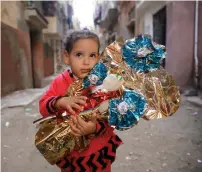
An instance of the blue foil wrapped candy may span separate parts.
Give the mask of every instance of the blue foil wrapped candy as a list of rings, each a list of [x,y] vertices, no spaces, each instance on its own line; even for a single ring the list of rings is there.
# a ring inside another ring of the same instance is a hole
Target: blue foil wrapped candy
[[[109,102],[109,111],[108,109],[109,115],[109,124],[119,130],[124,130],[128,129],[132,127],[138,122],[139,118],[143,116],[146,108],[146,99],[141,95],[136,92],[137,91],[125,89],[123,95],[124,96],[120,99],[111,99]]]
[[[122,54],[123,58],[127,65],[134,69],[138,72],[154,71],[160,67],[162,58],[165,58],[166,56],[165,50],[165,46],[157,44],[158,43],[153,42],[150,36],[146,35],[139,35],[137,38],[131,39],[127,41],[126,42],[123,47],[122,50]]]
[[[106,78],[107,74],[107,69],[105,65],[101,62],[98,62],[89,73],[88,76],[85,77],[83,81],[83,88],[86,88],[90,86],[98,86],[102,84],[104,79]]]

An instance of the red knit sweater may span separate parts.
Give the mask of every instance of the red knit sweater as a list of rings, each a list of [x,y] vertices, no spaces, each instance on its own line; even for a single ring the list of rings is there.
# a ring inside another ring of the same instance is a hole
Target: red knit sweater
[[[116,150],[122,142],[118,136],[113,133],[113,128],[109,126],[107,122],[97,122],[96,136],[91,139],[90,144],[85,150],[80,153],[76,151],[72,151],[71,155],[63,159],[56,164],[61,168],[63,172],[74,171],[94,171],[98,172],[104,170],[106,171],[106,167],[107,169],[115,159],[116,154]],[[50,85],[49,89],[44,93],[39,102],[40,112],[43,117],[55,114],[56,110],[53,106],[55,102],[59,97],[64,95],[67,89],[73,81],[73,77],[70,76],[69,72],[65,71],[54,79]]]

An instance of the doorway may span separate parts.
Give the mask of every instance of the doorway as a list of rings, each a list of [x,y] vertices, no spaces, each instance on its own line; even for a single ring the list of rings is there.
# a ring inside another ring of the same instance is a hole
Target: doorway
[[[167,19],[166,12],[166,6],[153,15],[153,39],[156,43],[161,44],[166,46],[166,22],[167,24],[166,19]],[[165,69],[165,59],[163,59],[162,65]]]

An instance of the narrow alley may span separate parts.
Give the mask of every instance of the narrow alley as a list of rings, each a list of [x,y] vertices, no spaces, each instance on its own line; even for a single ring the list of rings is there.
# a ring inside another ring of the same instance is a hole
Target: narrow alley
[[[181,107],[174,116],[165,119],[149,121],[141,120],[138,125],[129,130],[116,132],[123,139],[124,143],[118,150],[117,158],[112,168],[113,172],[169,172],[201,172],[202,168],[202,115],[202,107],[191,104],[184,95]],[[47,172],[53,172],[60,171],[58,167],[50,165],[39,153],[34,144],[34,137],[37,130],[35,125],[31,123],[40,117],[38,106],[38,98],[27,106],[23,106],[10,108],[4,108],[1,115],[2,141],[1,140],[2,148],[2,172],[9,172],[13,171],[18,172],[36,172],[40,171]]]
[[[112,166],[112,172],[202,172],[202,47],[202,1],[149,1],[143,0],[137,1],[70,0],[66,1],[1,1],[1,8],[1,168],[2,172],[60,172],[59,168],[48,163],[36,148],[34,142],[37,129],[33,121],[41,117],[38,105],[39,99],[55,76],[67,69],[68,65],[64,63],[64,58],[67,53],[65,49],[66,37],[74,31],[86,29],[91,31],[97,35],[98,45],[97,57],[109,45],[115,41],[123,42],[143,34],[149,34],[155,42],[166,47],[166,57],[159,63],[160,69],[165,71],[172,75],[181,94],[182,101],[179,109],[173,116],[163,119],[147,121],[141,118],[138,124],[129,130],[116,132],[125,143],[118,148],[116,159]]]

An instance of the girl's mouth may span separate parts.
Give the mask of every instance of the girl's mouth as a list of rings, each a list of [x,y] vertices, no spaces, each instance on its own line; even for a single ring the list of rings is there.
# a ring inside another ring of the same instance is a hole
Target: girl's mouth
[[[88,69],[81,69],[81,72],[84,73],[89,73],[90,70]]]

